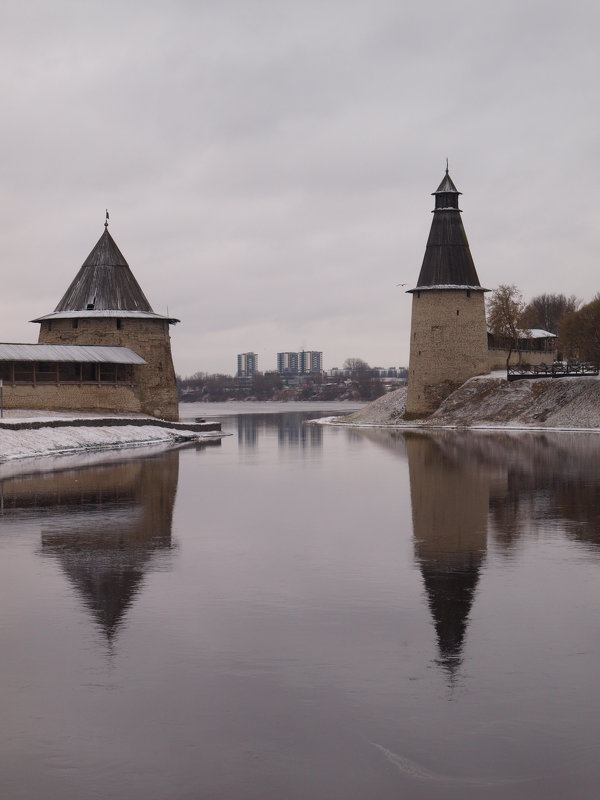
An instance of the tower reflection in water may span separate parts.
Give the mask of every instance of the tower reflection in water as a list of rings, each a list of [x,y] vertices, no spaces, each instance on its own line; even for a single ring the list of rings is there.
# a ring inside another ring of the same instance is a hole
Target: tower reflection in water
[[[488,541],[492,542],[495,552],[510,558],[516,555],[527,537],[539,544],[546,537],[560,536],[574,542],[596,558],[600,551],[600,474],[596,466],[600,460],[600,437],[577,433],[529,434],[519,433],[347,431],[349,436],[362,436],[408,460],[413,527],[414,555],[423,579],[426,598],[435,626],[440,663],[453,679],[462,661],[469,617],[488,552]]]
[[[3,490],[5,513],[44,512],[41,539],[41,555],[57,560],[108,640],[112,642],[129,607],[139,592],[146,572],[161,567],[172,546],[171,531],[179,468],[179,452],[175,450],[152,457],[117,462],[100,466],[55,471],[5,480]]]
[[[441,665],[453,676],[460,665],[468,619],[482,566],[486,558],[490,493],[494,475],[483,468],[468,450],[461,450],[458,458],[456,437],[409,435],[405,439],[409,467],[415,558],[422,574],[428,603],[435,624]]]

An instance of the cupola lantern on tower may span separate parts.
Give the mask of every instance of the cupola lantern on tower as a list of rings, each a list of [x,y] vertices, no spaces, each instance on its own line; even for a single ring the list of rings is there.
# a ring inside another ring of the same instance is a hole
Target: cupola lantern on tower
[[[435,205],[431,227],[423,261],[416,287],[408,291],[413,294],[411,326],[409,373],[406,407],[406,414],[417,416],[431,413],[455,389],[472,376],[489,373],[484,296],[485,289],[481,287],[462,221],[458,201],[459,193],[446,168],[446,172],[438,188],[434,193]]]

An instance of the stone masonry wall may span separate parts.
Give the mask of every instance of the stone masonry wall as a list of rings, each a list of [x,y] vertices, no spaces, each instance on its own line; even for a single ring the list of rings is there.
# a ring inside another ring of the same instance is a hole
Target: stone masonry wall
[[[65,410],[82,411],[105,411],[125,413],[130,412],[142,412],[139,396],[130,385],[64,384],[39,384],[35,387],[31,384],[20,384],[13,386],[5,382],[3,388],[3,405],[5,409]]]
[[[117,329],[117,318],[78,318],[78,325],[75,329],[70,318],[41,323],[39,343],[50,344],[67,344],[117,346],[127,347],[144,358],[148,364],[133,367],[134,381],[133,390],[142,412],[160,418],[173,421],[178,421],[178,404],[175,374],[170,346],[169,323],[165,320],[120,318],[121,327]]]
[[[409,371],[406,410],[407,414],[417,416],[425,415],[433,412],[449,394],[473,376],[490,373],[484,300],[484,293],[471,290],[469,297],[466,290],[449,290],[426,290],[413,293],[411,327]]]
[[[535,366],[542,364],[551,365],[556,358],[557,354],[557,349],[545,352],[539,351],[522,351],[521,365]],[[489,349],[489,356],[490,370],[505,370],[507,358],[509,354],[509,350],[497,349]],[[518,352],[512,351],[510,358],[510,366],[516,366],[518,363]]]

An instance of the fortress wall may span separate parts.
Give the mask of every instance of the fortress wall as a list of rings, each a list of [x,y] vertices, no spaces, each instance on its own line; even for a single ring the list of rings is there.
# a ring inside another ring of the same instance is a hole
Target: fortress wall
[[[554,350],[545,352],[539,351],[522,351],[521,365],[535,366],[542,364],[551,365],[556,358],[558,350]],[[490,370],[505,370],[509,351],[501,349],[489,349],[489,358]],[[518,363],[518,353],[514,350],[510,357],[510,366],[516,366]]]
[[[5,409],[61,410],[84,411],[108,411],[112,413],[139,413],[143,411],[138,393],[135,388],[125,384],[110,385],[84,384],[19,384],[13,386],[5,382],[3,388],[3,405]]]
[[[469,297],[466,290],[457,289],[415,291],[413,295],[410,344],[410,355],[406,413],[417,416],[432,413],[448,395],[471,377],[489,373],[489,356],[487,342],[487,333],[483,292],[471,290]]]
[[[120,318],[121,329],[117,328],[117,318],[78,318],[78,326],[74,329],[71,318],[42,322],[38,342],[44,344],[118,346],[128,347],[146,360],[147,365],[134,366],[134,392],[141,412],[173,422],[179,420],[178,404],[175,373],[171,353],[169,326],[168,320]]]

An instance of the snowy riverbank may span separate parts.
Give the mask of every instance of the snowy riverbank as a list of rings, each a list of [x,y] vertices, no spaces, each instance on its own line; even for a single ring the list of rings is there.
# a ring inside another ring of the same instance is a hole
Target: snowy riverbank
[[[209,426],[168,423],[150,418],[97,415],[88,415],[75,417],[71,415],[28,412],[10,412],[10,416],[5,416],[0,422],[0,463],[17,459],[61,455],[74,453],[148,446],[168,446],[186,442],[218,439],[223,435],[220,431],[208,430]]]
[[[407,428],[460,427],[541,430],[600,430],[600,381],[596,378],[569,378],[525,380],[508,383],[504,378],[486,376],[471,379],[447,398],[437,411],[425,419],[409,421],[404,420],[406,388],[389,393],[360,410],[344,417],[325,419],[323,423],[354,426]]]

